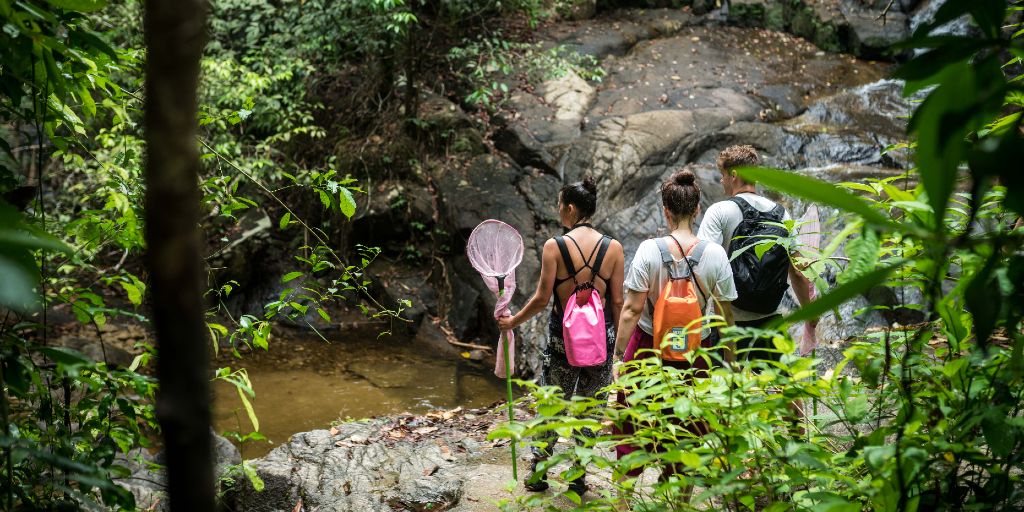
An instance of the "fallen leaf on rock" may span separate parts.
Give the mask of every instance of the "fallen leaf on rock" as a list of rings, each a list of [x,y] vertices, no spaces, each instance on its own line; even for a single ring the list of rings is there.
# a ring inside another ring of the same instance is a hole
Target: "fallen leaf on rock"
[[[335,436],[339,434],[340,431],[335,427],[330,428],[330,432],[331,436]]]
[[[401,438],[405,437],[405,436],[404,432],[397,430],[395,430],[390,432],[389,431],[388,435],[393,438]]]
[[[700,39],[700,37],[694,36],[689,39],[692,41],[699,41]]]
[[[292,512],[299,512],[303,509],[302,504],[302,502],[301,497],[297,504],[294,508]]]
[[[353,447],[360,446],[360,445],[352,443],[340,441],[335,443],[335,446],[340,447]]]
[[[438,430],[438,427],[432,427],[434,426],[430,427],[423,427],[414,429],[412,432],[416,434],[427,434]]]

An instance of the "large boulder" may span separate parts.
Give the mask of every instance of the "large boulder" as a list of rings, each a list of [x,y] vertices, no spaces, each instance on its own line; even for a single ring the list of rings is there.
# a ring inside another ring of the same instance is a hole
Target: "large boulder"
[[[247,479],[236,483],[233,498],[235,509],[250,512],[291,512],[300,500],[308,510],[318,509],[337,512],[358,511],[389,512],[393,510],[391,503],[411,509],[424,505],[426,499],[434,498],[451,506],[457,505],[462,496],[462,480],[454,473],[452,457],[432,440],[412,443],[398,443],[389,448],[385,442],[362,444],[354,440],[365,440],[376,434],[381,425],[376,422],[355,422],[338,425],[336,436],[324,430],[295,434],[288,443],[272,451],[265,457],[252,462],[265,487],[262,492],[256,491]]]
[[[578,181],[586,174],[592,174],[598,182],[598,201],[604,211],[620,211],[631,206],[641,199],[660,178],[664,166],[681,160],[685,162],[690,153],[687,148],[704,134],[721,130],[738,121],[752,121],[760,110],[760,106],[748,96],[728,89],[718,89],[712,94],[720,106],[695,110],[658,110],[602,121],[597,128],[589,132],[571,149],[565,167],[565,181]]]
[[[848,51],[863,59],[888,59],[907,54],[903,53],[891,54],[888,49],[894,44],[909,37],[908,19],[907,15],[900,12],[887,12],[884,18],[880,17],[880,13],[875,11],[846,12],[846,20],[849,26]]]
[[[513,186],[521,171],[518,165],[500,156],[483,155],[473,159],[465,168],[448,168],[436,181],[440,209],[448,224],[454,231],[466,239],[475,227],[484,220],[500,218],[523,234],[533,232],[534,219],[524,199]]]

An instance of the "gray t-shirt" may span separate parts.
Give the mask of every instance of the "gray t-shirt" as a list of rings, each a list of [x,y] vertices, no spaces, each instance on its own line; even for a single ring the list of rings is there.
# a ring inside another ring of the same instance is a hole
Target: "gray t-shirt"
[[[699,263],[693,269],[702,290],[708,297],[708,304],[699,291],[695,290],[698,302],[705,314],[714,315],[713,297],[722,302],[731,302],[737,298],[731,266],[724,250],[719,244],[707,244]],[[661,254],[655,239],[649,239],[641,243],[633,259],[627,276],[624,282],[624,289],[647,293],[651,303],[656,303],[669,279],[669,268],[662,263]],[[653,321],[650,309],[645,303],[638,325],[646,333],[653,334]],[[673,271],[678,274],[687,267],[683,259],[675,259]],[[701,332],[702,339],[708,335],[709,330],[705,327]],[[675,244],[670,239],[668,244]]]
[[[702,240],[707,240],[723,247],[727,254],[735,230],[742,221],[743,217],[741,209],[733,201],[725,200],[713,204],[706,212],[698,230],[697,237]],[[760,212],[767,212],[774,208],[776,203],[764,197],[747,192],[735,195],[745,200]],[[767,314],[754,313],[741,310],[733,307],[735,321],[749,321],[764,318],[781,312],[780,310]],[[792,220],[787,210],[783,216],[783,221]]]

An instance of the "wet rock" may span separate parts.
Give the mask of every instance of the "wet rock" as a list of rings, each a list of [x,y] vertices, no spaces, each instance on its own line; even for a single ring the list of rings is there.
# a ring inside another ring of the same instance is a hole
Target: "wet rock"
[[[290,512],[301,497],[306,508],[334,511],[370,511],[389,512],[393,510],[384,497],[409,500],[411,505],[429,497],[456,502],[461,497],[462,481],[449,473],[454,464],[433,440],[399,444],[389,447],[383,442],[352,446],[348,443],[336,444],[342,440],[359,436],[369,439],[377,434],[380,424],[376,422],[342,424],[338,426],[339,434],[335,436],[324,430],[295,434],[289,443],[276,449],[262,459],[253,462],[259,477],[264,481],[265,489],[258,493],[246,479],[238,483],[232,496],[236,510],[263,512]]]
[[[755,97],[759,98],[762,104],[767,108],[777,111],[782,118],[789,118],[803,113],[806,109],[804,97],[805,92],[801,88],[790,85],[771,85],[758,88],[754,92]]]
[[[586,20],[594,17],[597,12],[597,0],[575,0],[558,11],[566,19],[572,21]]]
[[[466,153],[474,155],[486,152],[482,137],[474,125],[472,119],[460,108],[456,104],[444,97],[430,91],[423,91],[417,116],[421,123],[417,125],[429,136],[432,144],[436,147],[448,148],[452,153]]]
[[[93,361],[98,363],[105,362],[110,370],[119,367],[129,368],[135,358],[125,350],[110,344],[102,344],[98,341],[84,338],[69,336],[64,336],[57,342],[62,346],[76,351]]]
[[[575,73],[567,73],[561,77],[543,83],[540,88],[541,95],[546,103],[555,107],[556,111],[554,116],[555,120],[577,122],[581,120],[595,94],[595,89]]]
[[[117,453],[115,457],[115,464],[121,465],[131,470],[131,477],[117,482],[135,495],[138,510],[169,511],[170,507],[167,497],[167,475],[165,470],[154,470],[147,463],[166,466],[166,452],[161,452],[152,456],[145,448],[136,448],[127,454]],[[235,467],[242,463],[240,452],[229,440],[219,435],[211,428],[210,432],[212,444],[211,456],[214,472],[214,481],[219,493],[224,478],[232,475],[236,478],[242,478]]]
[[[909,55],[906,51],[893,54],[889,52],[889,48],[895,43],[904,40],[909,36],[908,19],[906,15],[900,12],[890,12],[886,14],[885,19],[879,19],[880,13],[875,11],[863,11],[846,13],[846,20],[849,25],[849,39],[848,48],[851,53],[863,59],[878,59],[899,57]]]
[[[403,308],[400,317],[410,320],[410,322],[402,322],[409,333],[416,334],[422,322],[427,315],[438,316],[438,294],[427,281],[428,275],[424,272],[416,272],[402,276],[394,276],[389,274],[394,267],[374,264],[371,268],[372,292],[379,302],[386,307],[393,308]]]
[[[424,476],[415,480],[401,483],[397,488],[385,494],[385,502],[393,509],[403,509],[418,512],[427,512],[439,510],[446,510],[458,504],[463,496],[463,479],[456,477]]]
[[[496,148],[507,154],[518,164],[523,167],[531,166],[554,174],[557,163],[557,159],[534,135],[528,128],[527,123],[518,121],[512,121],[503,126],[496,131],[493,141]],[[516,93],[521,96],[527,93]]]
[[[531,232],[534,221],[525,201],[518,193],[512,184],[521,172],[519,166],[500,156],[483,155],[474,159],[467,168],[445,170],[445,174],[436,181],[437,185],[441,212],[445,217],[449,226],[466,238],[479,223],[487,219],[500,218],[521,232]]]
[[[414,341],[416,343],[431,347],[436,353],[454,357],[459,357],[462,350],[448,342],[447,338],[445,335],[429,316],[424,316],[417,331]]]
[[[481,299],[481,294],[477,287],[472,286],[467,281],[473,279],[480,280],[479,274],[475,276],[469,275],[464,277],[454,271],[453,265],[449,265],[448,283],[450,287],[445,301],[442,305],[441,313],[456,339],[464,341],[478,330],[480,321]],[[466,257],[459,255],[459,259]]]
[[[586,172],[594,175],[598,182],[598,200],[607,210],[618,211],[629,207],[645,195],[661,174],[661,171],[650,172],[646,169],[677,161],[686,154],[688,146],[702,135],[723,129],[736,121],[753,121],[761,107],[746,95],[727,89],[719,89],[712,93],[721,106],[690,111],[672,110],[658,110],[630,116],[605,119],[595,130],[587,133],[571,150],[565,168],[565,181],[578,181]]]

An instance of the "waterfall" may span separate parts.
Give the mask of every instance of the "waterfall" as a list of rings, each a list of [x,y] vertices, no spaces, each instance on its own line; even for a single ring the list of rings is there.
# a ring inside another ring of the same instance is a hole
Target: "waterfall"
[[[934,36],[947,35],[964,36],[969,35],[974,28],[971,23],[970,16],[966,14],[934,29],[930,34]],[[921,25],[932,22],[938,10],[945,2],[945,0],[928,0],[913,15],[910,21],[910,29],[911,33],[915,32]]]

